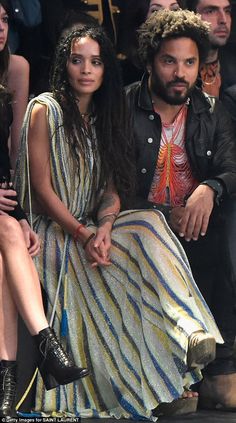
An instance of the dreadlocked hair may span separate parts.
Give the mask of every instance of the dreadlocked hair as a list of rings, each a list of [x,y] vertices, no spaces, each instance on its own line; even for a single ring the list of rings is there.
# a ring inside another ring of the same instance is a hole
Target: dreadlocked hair
[[[152,14],[140,28],[138,31],[139,43],[139,54],[140,58],[145,65],[148,63],[152,63],[154,57],[160,48],[162,41],[173,38],[185,37],[190,38],[196,43],[198,47],[200,64],[204,62],[207,56],[210,47],[209,38],[210,24],[207,22],[202,20],[200,15],[188,10],[182,10],[172,11],[165,9],[165,10],[152,13]]]
[[[71,47],[74,41],[86,37],[90,38],[98,43],[100,48],[100,54],[104,67],[103,82],[96,92],[93,93],[92,101],[96,134],[96,140],[92,140],[92,148],[98,149],[101,162],[101,169],[98,182],[97,177],[94,171],[94,179],[92,188],[99,190],[112,178],[119,195],[125,207],[125,200],[134,192],[135,166],[132,154],[130,131],[128,122],[125,95],[123,90],[120,70],[113,47],[109,39],[101,27],[85,27],[75,29],[65,37],[60,39],[57,49],[50,80],[52,93],[61,106],[63,113],[63,124],[65,129],[65,133],[79,169],[81,157],[82,157],[85,165],[89,166],[86,159],[89,148],[87,140],[87,130],[83,119],[78,108],[78,100],[68,80],[67,69],[67,62],[71,53]]]
[[[9,126],[11,125],[12,119],[12,99],[11,95],[8,91],[4,86],[0,84],[0,133],[2,134],[3,138],[8,138],[9,134]]]

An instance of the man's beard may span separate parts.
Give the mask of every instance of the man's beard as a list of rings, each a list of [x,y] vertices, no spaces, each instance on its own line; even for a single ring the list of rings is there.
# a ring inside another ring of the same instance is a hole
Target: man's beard
[[[151,78],[151,89],[156,96],[161,98],[163,100],[168,104],[173,105],[180,105],[184,104],[187,100],[192,91],[195,86],[195,82],[191,87],[186,81],[181,78],[176,77],[176,78],[165,85],[163,83],[158,76],[158,75],[153,73]],[[179,82],[180,83],[184,83],[186,86],[186,91],[184,95],[183,94],[183,93],[177,91],[172,94],[168,94],[168,88],[169,88],[174,84]]]
[[[225,46],[228,41],[228,39],[218,40],[214,40],[216,39],[210,41],[210,46],[211,50],[217,50],[221,47]]]
[[[209,38],[211,47],[212,50],[216,50],[225,45],[228,41],[230,34],[229,32],[228,35],[229,36],[222,38],[218,37],[213,34],[210,34]]]

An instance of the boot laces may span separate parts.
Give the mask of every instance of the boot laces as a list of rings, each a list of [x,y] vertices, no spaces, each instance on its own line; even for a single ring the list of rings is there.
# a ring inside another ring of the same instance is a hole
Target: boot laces
[[[71,361],[70,359],[64,350],[62,346],[57,340],[54,336],[49,336],[51,337],[44,338],[41,342],[39,346],[39,351],[43,356],[45,360],[47,357],[48,352],[53,351],[55,355],[57,355],[59,359],[65,361],[69,363]]]
[[[2,370],[3,375],[2,382],[2,388],[0,392],[0,400],[4,400],[4,402],[9,403],[14,401],[15,393],[16,381],[14,380],[14,376],[12,375],[11,370],[11,369],[6,368],[8,369],[4,369],[4,373]]]

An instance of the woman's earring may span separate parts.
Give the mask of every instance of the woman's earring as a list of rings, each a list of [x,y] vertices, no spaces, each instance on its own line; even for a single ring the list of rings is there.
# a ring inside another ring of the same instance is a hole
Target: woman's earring
[[[147,71],[150,76],[151,73],[151,68],[147,68]]]

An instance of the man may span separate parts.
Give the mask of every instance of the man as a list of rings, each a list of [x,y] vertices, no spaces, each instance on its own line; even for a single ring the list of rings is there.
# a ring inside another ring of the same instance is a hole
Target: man
[[[236,65],[236,57],[232,47],[229,45],[226,47],[230,34],[232,21],[231,16],[231,7],[230,0],[187,0],[186,7],[191,10],[200,14],[202,19],[210,23],[211,29],[209,36],[211,48],[205,62],[200,68],[200,72],[202,83],[202,89],[209,94],[219,97],[220,93],[227,87],[236,83],[235,69]]]
[[[200,65],[205,59],[207,52],[209,25],[192,12],[183,10],[173,12],[167,10],[153,14],[141,27],[139,33],[139,49],[140,57],[147,69],[142,81],[127,87],[127,97],[136,146],[138,195],[134,207],[143,208],[153,207],[164,212],[171,227],[177,235],[187,254],[197,283],[212,311],[225,340],[224,346],[217,346],[217,359],[207,367],[200,391],[200,400],[203,406],[210,407],[236,408],[236,362],[234,356],[234,342],[236,331],[236,315],[235,310],[236,298],[234,258],[235,248],[235,203],[232,198],[236,193],[236,147],[230,118],[220,102],[214,100],[195,87]]]

